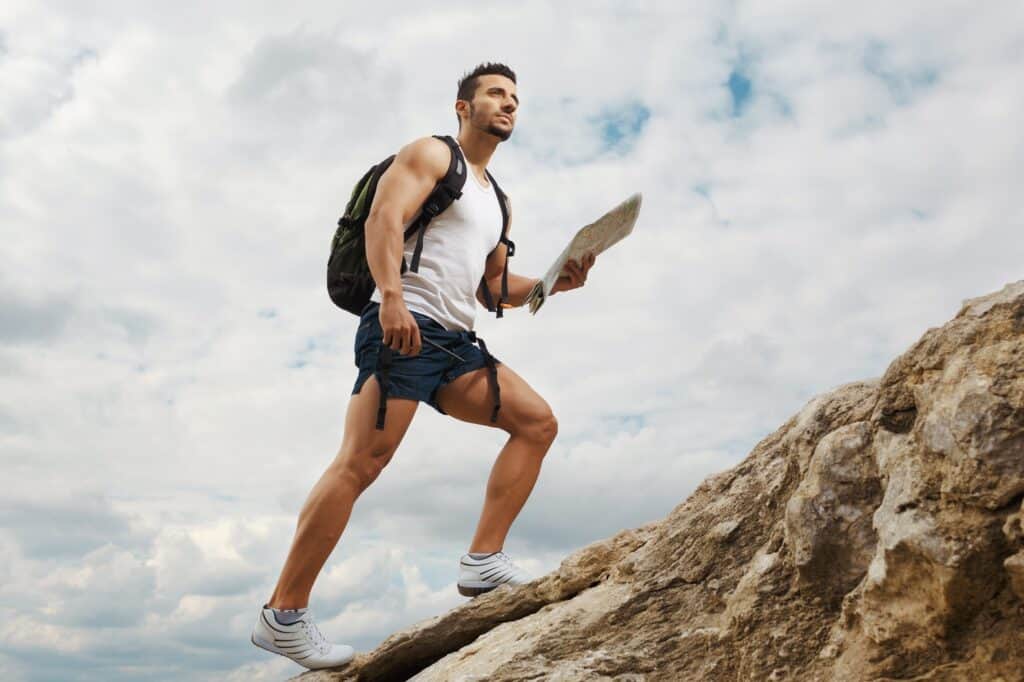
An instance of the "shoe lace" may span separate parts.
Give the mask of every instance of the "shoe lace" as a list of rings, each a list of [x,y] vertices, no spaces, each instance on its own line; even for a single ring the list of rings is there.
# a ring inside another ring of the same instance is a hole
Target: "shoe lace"
[[[305,629],[308,636],[312,641],[313,645],[322,653],[326,653],[329,645],[325,637],[314,622],[309,618],[307,613],[307,620],[305,621]]]
[[[501,550],[495,553],[497,557],[517,572],[522,580],[529,580],[529,575],[513,562],[511,558]]]

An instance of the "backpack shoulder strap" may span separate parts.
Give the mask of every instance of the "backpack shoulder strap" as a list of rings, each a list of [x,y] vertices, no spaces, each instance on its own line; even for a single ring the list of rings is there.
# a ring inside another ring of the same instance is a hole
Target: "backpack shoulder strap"
[[[445,176],[441,181],[441,185],[447,187],[449,192],[457,199],[461,195],[461,191],[465,183],[467,175],[467,165],[458,144],[453,137],[446,135],[434,135],[434,137],[443,141],[447,144],[452,156],[450,162],[448,171]]]
[[[485,169],[485,173],[492,185],[498,200],[502,215],[503,223],[501,236],[498,243],[505,243],[509,245],[510,250],[514,251],[514,246],[511,241],[507,239],[507,233],[510,221],[509,200],[507,195],[503,192],[493,176],[489,171]],[[508,254],[513,256],[513,253]]]
[[[461,197],[467,174],[467,165],[455,140],[451,136],[433,135],[447,144],[451,152],[451,158],[447,172],[424,202],[418,219],[412,223],[405,233],[404,238],[408,239],[412,234],[418,231],[417,242],[410,268],[413,272],[417,272],[422,249],[424,232],[428,223],[435,217],[448,208],[453,201]]]
[[[496,310],[496,318],[503,318],[503,304],[508,301],[508,258],[515,254],[515,245],[513,241],[507,238],[507,234],[510,222],[509,197],[503,192],[491,173],[485,169],[485,173],[494,188],[500,207],[503,221],[502,230],[498,245],[504,243],[507,248],[506,258],[502,278],[502,287],[498,305],[495,307],[486,281],[482,280],[481,285],[483,289],[483,294],[489,311]]]

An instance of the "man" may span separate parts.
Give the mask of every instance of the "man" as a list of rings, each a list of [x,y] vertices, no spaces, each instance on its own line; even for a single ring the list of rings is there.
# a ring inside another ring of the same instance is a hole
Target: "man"
[[[510,436],[492,468],[482,513],[468,552],[461,557],[458,587],[463,595],[477,595],[504,583],[521,584],[531,579],[501,550],[510,527],[535,484],[543,458],[557,434],[557,422],[548,403],[517,374],[491,355],[472,330],[477,302],[486,305],[479,283],[483,277],[497,301],[507,254],[507,246],[501,242],[502,213],[486,168],[498,144],[511,136],[519,107],[515,74],[504,64],[486,63],[460,79],[455,108],[460,123],[457,141],[469,168],[462,196],[432,220],[426,231],[418,271],[399,272],[403,254],[410,263],[416,235],[403,244],[403,232],[450,165],[451,151],[444,141],[424,136],[402,148],[380,180],[365,226],[367,261],[377,287],[362,314],[355,341],[356,363],[360,370],[347,411],[343,440],[336,457],[311,492],[299,516],[296,534],[274,593],[262,609],[252,635],[252,643],[313,668],[336,666],[352,660],[353,647],[327,643],[306,607],[314,581],[340,537],[356,500],[377,478],[398,447],[421,401],[458,420],[504,429]],[[581,263],[569,262],[554,288],[555,293],[582,287],[596,258],[589,254]],[[508,273],[508,307],[520,306],[538,279]],[[491,420],[496,395],[501,395],[496,422]],[[389,371],[380,372],[383,357],[388,358]],[[382,428],[376,428],[379,414],[387,414]]]

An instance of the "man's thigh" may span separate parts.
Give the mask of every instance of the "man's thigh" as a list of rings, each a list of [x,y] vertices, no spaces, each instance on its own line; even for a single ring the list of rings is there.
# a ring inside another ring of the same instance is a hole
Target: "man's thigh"
[[[376,375],[370,375],[363,384],[360,393],[351,396],[346,415],[342,448],[358,452],[366,452],[378,456],[385,451],[395,448],[401,441],[409,427],[418,406],[418,400],[403,398],[388,398],[384,429],[376,429],[380,390]]]
[[[402,398],[388,398],[384,430],[376,429],[380,390],[376,376],[372,375],[363,383],[361,392],[351,397],[346,415],[343,440],[331,467],[354,471],[364,486],[371,484],[391,459],[405,435],[419,404],[417,400]]]
[[[488,371],[486,367],[467,372],[437,389],[435,401],[445,413],[462,421],[488,426],[495,426],[511,433],[525,426],[549,419],[553,415],[550,406],[529,384],[505,364],[497,364],[497,377],[500,389],[501,406],[496,424],[490,421],[494,403],[494,394],[488,378]]]

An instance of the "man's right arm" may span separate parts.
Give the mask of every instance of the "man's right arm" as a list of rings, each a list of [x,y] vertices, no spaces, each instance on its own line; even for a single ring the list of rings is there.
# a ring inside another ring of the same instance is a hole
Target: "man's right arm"
[[[416,213],[449,168],[451,153],[447,145],[437,138],[426,137],[418,139],[402,148],[380,179],[365,225],[365,238],[367,262],[375,283],[381,294],[380,318],[384,344],[403,354],[418,355],[421,346],[418,325],[404,304],[401,285],[400,266],[403,257],[404,227]]]

